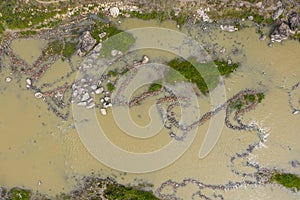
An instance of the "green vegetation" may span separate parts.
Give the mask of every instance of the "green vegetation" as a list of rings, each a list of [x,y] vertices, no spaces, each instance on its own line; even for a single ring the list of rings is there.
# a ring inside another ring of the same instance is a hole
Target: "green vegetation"
[[[295,40],[300,40],[300,31],[298,33],[294,34],[292,38]],[[298,29],[300,30],[300,28]]]
[[[114,77],[116,77],[118,74],[117,70],[111,70],[107,73],[110,75]]]
[[[157,91],[161,90],[162,86],[162,85],[158,83],[154,83],[152,84],[151,84],[148,90],[150,92]]]
[[[186,13],[181,12],[176,15],[174,10],[170,10],[172,11],[152,11],[148,13],[141,13],[137,11],[133,11],[129,13],[131,16],[136,18],[146,20],[157,19],[162,22],[162,21],[167,20],[172,20],[176,21],[178,25],[182,25],[186,22],[188,18],[188,14]]]
[[[0,21],[0,36],[5,30],[5,29],[2,23]]]
[[[242,18],[246,19],[250,16],[253,16],[253,21],[259,24],[266,23],[264,24],[269,24],[273,23],[273,19],[271,17],[269,18],[265,18],[261,15],[256,12],[258,11],[254,11],[250,9],[237,11],[234,9],[228,9],[220,16],[215,17],[218,19],[229,18],[238,19],[242,19]]]
[[[23,189],[19,188],[12,188],[9,192],[9,200],[29,200],[31,196],[31,192],[28,190]]]
[[[12,0],[8,1],[1,1],[0,6],[0,13],[2,13],[2,18],[1,16],[0,21],[4,22],[6,26],[10,29],[22,29],[36,27],[50,27],[56,24],[55,22],[60,20],[53,18],[57,14],[62,14],[67,12],[67,7],[60,6],[60,8],[58,9],[50,7],[40,7],[31,3],[24,3],[23,1]],[[50,24],[44,24],[46,20]]]
[[[277,182],[277,183],[282,185],[288,188],[297,188],[295,189],[300,190],[300,179],[297,175],[286,173],[277,173],[277,172],[273,174],[271,178],[271,182]]]
[[[208,93],[211,89],[215,88],[219,82],[219,74],[223,75],[228,76],[237,69],[239,65],[235,63],[229,65],[224,61],[220,61],[216,60],[216,61],[210,63],[204,64],[197,62],[195,58],[190,59],[187,61],[179,58],[175,58],[168,63],[170,67],[178,72],[186,79],[196,84],[200,91],[204,94]],[[167,82],[181,81],[184,79],[177,74],[177,73],[171,70],[167,75]],[[214,67],[216,63],[218,70]]]
[[[158,198],[154,196],[155,195],[151,192],[144,191],[135,189],[131,187],[126,187],[122,185],[110,184],[109,184],[106,186],[107,188],[104,192],[105,197],[109,199],[110,200],[157,200]]]
[[[104,23],[99,21],[96,21],[92,28],[91,33],[92,37],[98,41],[99,43],[101,38],[104,42],[104,40],[117,34],[122,32],[122,31],[118,29],[114,26],[108,23]],[[99,37],[99,34],[104,33],[105,31],[106,35],[102,38]]]
[[[76,49],[77,43],[73,42],[64,42],[60,40],[55,40],[49,43],[46,49],[44,49],[43,54],[54,55],[61,55],[65,58],[70,58],[74,53]]]
[[[20,32],[20,35],[24,37],[31,36],[32,35],[36,35],[37,33],[37,31],[31,30],[27,30],[29,31],[24,31]]]
[[[67,42],[65,42],[64,47],[62,51],[62,55],[66,58],[70,58],[74,53],[76,49],[77,45],[77,43]]]
[[[108,83],[107,86],[108,91],[111,92],[115,89],[115,87],[112,83]]]
[[[247,106],[255,102],[256,101],[256,97],[257,95],[258,103],[262,103],[261,102],[264,98],[265,97],[264,93],[257,93],[256,95],[252,94],[248,95],[245,95],[243,96],[245,104],[243,102],[241,99],[238,99],[237,101],[229,103],[231,104],[229,105],[232,110],[240,110],[245,106]]]
[[[61,55],[63,48],[63,46],[62,41],[56,40],[54,41],[53,41],[49,43],[48,44],[47,48],[43,51],[44,54],[57,55]]]
[[[100,52],[100,56],[106,58],[110,58],[111,56],[111,51],[113,50],[117,50],[123,52],[123,53],[126,52],[129,48],[135,41],[134,37],[130,34],[126,32],[120,32],[120,33],[109,38],[102,43],[102,51]]]
[[[239,64],[237,63],[228,64],[226,61],[222,61],[216,60],[213,62],[216,64],[221,75],[223,76],[225,75],[227,77],[239,67]]]

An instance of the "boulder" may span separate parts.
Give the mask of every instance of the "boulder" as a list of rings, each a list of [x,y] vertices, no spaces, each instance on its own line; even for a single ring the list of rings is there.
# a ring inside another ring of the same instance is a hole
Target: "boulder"
[[[116,7],[112,7],[108,10],[110,11],[110,15],[114,18],[117,18],[119,14],[120,13],[118,8]]]
[[[107,113],[106,109],[105,108],[101,108],[100,111],[102,115],[106,115]]]
[[[282,22],[280,25],[275,28],[270,37],[271,37],[271,41],[274,42],[281,42],[283,40],[289,39],[287,38],[292,35],[293,35],[293,33],[289,26],[286,22]]]
[[[99,88],[95,90],[95,94],[100,94],[104,92],[104,88],[102,87]]]
[[[284,11],[282,7],[281,7],[277,9],[273,15],[272,19],[275,20],[279,18],[279,17],[283,12]]]
[[[77,52],[77,53],[79,56],[83,56],[90,51],[94,47],[96,43],[96,39],[93,38],[89,31],[87,31],[83,33],[79,39],[79,48]]]
[[[289,16],[289,21],[288,19],[289,23],[289,26],[291,30],[295,31],[300,25],[300,18],[298,14],[298,13],[295,12],[293,13]]]

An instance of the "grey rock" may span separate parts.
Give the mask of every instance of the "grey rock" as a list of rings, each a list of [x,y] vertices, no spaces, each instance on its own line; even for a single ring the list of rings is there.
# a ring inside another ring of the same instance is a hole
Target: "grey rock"
[[[265,34],[261,34],[259,40],[265,40],[266,39],[266,35]]]
[[[289,23],[289,26],[291,30],[295,31],[300,25],[300,18],[298,13],[295,12],[293,13],[289,16],[289,21],[288,19]]]
[[[94,39],[91,35],[89,31],[87,31],[82,34],[82,35],[79,39],[79,48],[77,52],[79,56],[83,56],[87,54],[86,53],[90,51],[94,47],[96,43],[96,39]]]
[[[273,15],[272,19],[273,17],[273,21],[274,20],[278,19],[279,17],[283,12],[284,11],[282,7],[281,7],[277,9]]]
[[[237,28],[233,25],[220,25],[220,27],[223,31],[232,32],[236,31],[239,29]]]
[[[81,101],[87,101],[90,97],[91,96],[87,93],[86,93],[82,95]]]
[[[277,41],[275,42],[282,42],[280,41],[288,39],[289,36],[293,35],[293,33],[289,26],[286,22],[282,22],[279,26],[278,25],[272,33],[271,36],[271,41],[273,42]]]

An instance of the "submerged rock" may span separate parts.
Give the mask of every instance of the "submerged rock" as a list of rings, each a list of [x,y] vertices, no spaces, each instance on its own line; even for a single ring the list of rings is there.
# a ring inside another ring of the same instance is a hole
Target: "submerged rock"
[[[96,39],[93,38],[89,31],[87,31],[82,34],[82,35],[79,39],[79,48],[77,52],[77,53],[79,56],[83,56],[93,48],[96,43]]]
[[[37,92],[33,95],[38,99],[43,97],[43,94],[40,92]]]
[[[100,111],[102,115],[106,115],[107,113],[106,109],[105,108],[101,108]]]
[[[220,25],[220,27],[223,31],[232,32],[236,31],[239,29],[237,28],[233,25]]]
[[[10,77],[6,77],[5,79],[5,83],[6,82],[8,83],[12,81],[12,78]]]

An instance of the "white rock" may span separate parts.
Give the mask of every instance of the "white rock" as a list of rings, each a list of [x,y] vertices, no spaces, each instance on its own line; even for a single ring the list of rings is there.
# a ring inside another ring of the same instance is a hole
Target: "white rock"
[[[40,92],[38,92],[34,94],[35,97],[39,99],[43,97],[43,94]]]
[[[76,104],[79,106],[86,106],[87,103],[85,102],[80,102]]]
[[[93,85],[89,87],[93,90],[96,90],[97,89],[97,85]]]
[[[95,103],[92,103],[88,105],[85,107],[88,109],[94,108],[95,107]]]
[[[8,83],[12,81],[12,78],[10,77],[6,77],[5,79],[5,83],[6,82]]]
[[[110,15],[114,18],[118,17],[119,13],[119,9],[116,7],[112,7],[108,10],[110,11]]]
[[[108,105],[111,103],[105,102],[103,104],[104,109],[105,108],[111,107]]]
[[[237,29],[239,28],[234,27],[236,26],[230,25],[220,25],[220,27],[223,31],[232,32],[239,30]]]
[[[111,98],[107,96],[105,97],[104,98],[105,101],[109,101],[110,99]]]
[[[294,110],[292,114],[294,114],[294,115],[299,113],[299,110]]]
[[[26,80],[26,84],[29,86],[33,85],[32,84],[32,82],[30,78],[27,78]]]
[[[101,108],[100,111],[102,115],[106,115],[107,113],[106,109],[105,108]]]
[[[119,54],[117,53],[120,51],[113,49],[111,52],[111,54],[113,57]]]
[[[95,90],[95,94],[100,94],[104,92],[104,88],[102,87],[99,88]]]
[[[77,97],[78,93],[78,90],[76,89],[74,90],[72,95],[74,96],[72,97]]]
[[[85,95],[84,93],[81,99],[81,101],[85,101],[89,99],[90,97],[88,93],[86,91]]]
[[[142,64],[145,64],[149,62],[150,60],[148,56],[144,55],[142,59]]]
[[[105,37],[106,36],[106,32],[103,32],[99,34],[99,36],[101,39]]]

